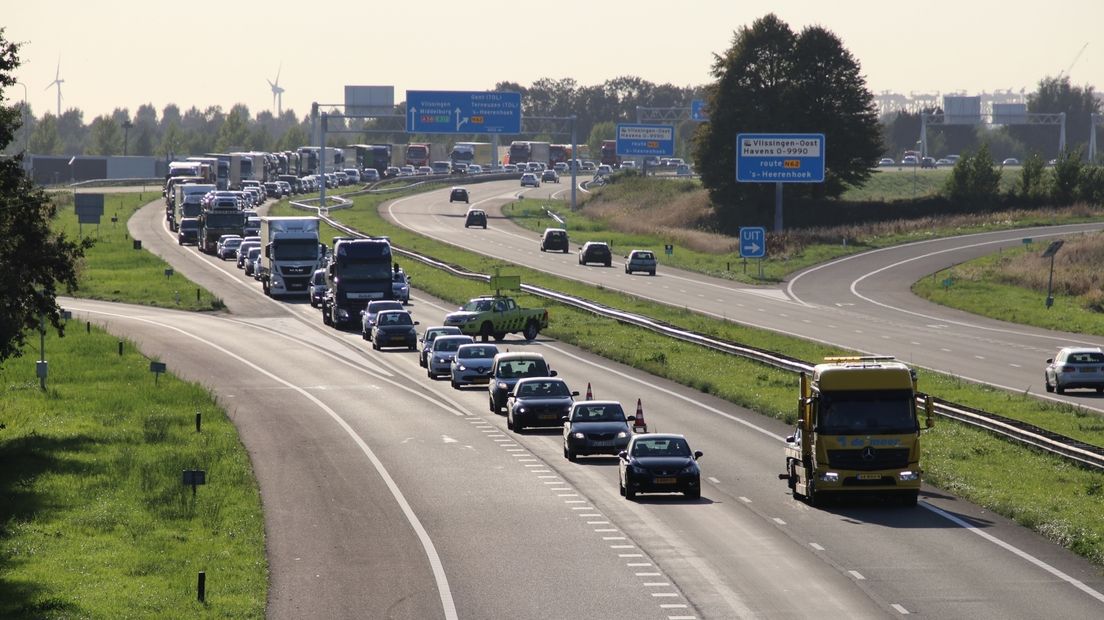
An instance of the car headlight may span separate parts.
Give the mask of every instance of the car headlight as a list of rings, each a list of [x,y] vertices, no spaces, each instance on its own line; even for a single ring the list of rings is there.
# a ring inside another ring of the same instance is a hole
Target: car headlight
[[[447,363],[451,361],[447,358],[443,357],[438,357],[437,362],[440,363]]]
[[[623,431],[621,431],[615,436],[618,438],[625,438],[629,436],[627,432]]]
[[[635,474],[642,475],[646,475],[649,473],[647,469],[634,464],[628,466],[628,470]]]
[[[457,369],[461,371],[465,371],[466,369],[466,367],[462,364],[457,364]]]
[[[507,384],[503,382],[499,382],[497,385],[498,389],[506,390],[508,389],[508,385]]]
[[[820,475],[819,478],[821,481],[834,483],[839,481],[839,474],[835,472],[827,472]]]
[[[409,329],[408,334],[408,335],[417,337],[416,336],[417,334],[415,327],[414,329],[413,327]]]
[[[526,407],[522,406],[523,407],[518,407],[517,410],[518,413],[526,413],[527,410]]]
[[[698,471],[696,464],[690,463],[679,472],[681,474],[696,474]]]
[[[347,310],[340,308],[338,308],[337,313],[338,317],[343,320],[347,320],[349,318],[349,314]]]
[[[585,439],[585,437],[584,433],[580,432],[576,432],[572,434],[572,437],[576,439]]]
[[[907,471],[903,471],[898,474],[899,480],[904,481],[915,481],[919,479],[919,472]]]

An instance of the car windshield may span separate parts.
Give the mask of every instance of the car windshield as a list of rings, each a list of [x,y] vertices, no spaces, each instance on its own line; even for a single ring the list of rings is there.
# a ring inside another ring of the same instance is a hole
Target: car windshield
[[[632,451],[632,455],[636,457],[647,457],[651,456],[670,457],[689,457],[691,454],[689,447],[685,441],[679,438],[657,438],[653,439],[637,439],[634,443]]]
[[[824,392],[820,394],[817,431],[822,434],[835,435],[912,433],[919,429],[914,410],[913,396],[911,390],[873,390],[869,391],[844,391]]]
[[[564,382],[560,381],[527,381],[520,386],[518,390],[518,396],[539,398],[562,397],[570,396],[570,392]]]
[[[478,299],[470,301],[462,307],[462,310],[474,312],[483,312],[492,310],[493,306],[493,301],[489,299]]]
[[[378,323],[381,325],[404,325],[408,326],[413,324],[410,314],[404,311],[402,312],[387,312],[380,314]]]
[[[501,378],[521,378],[535,376],[547,376],[549,373],[546,365],[543,360],[538,359],[534,360],[514,360],[501,363],[498,370],[498,376]]]
[[[371,314],[375,314],[387,310],[402,310],[403,308],[401,302],[393,301],[374,301],[369,303],[367,310]]]
[[[1074,364],[1083,363],[1091,363],[1095,364],[1100,363],[1104,363],[1104,352],[1089,352],[1073,352],[1069,353],[1065,362],[1066,363]]]
[[[498,352],[497,346],[489,345],[480,345],[478,346],[466,346],[459,349],[457,357],[464,359],[492,359]]]
[[[589,405],[577,406],[572,415],[572,421],[577,422],[624,422],[626,419],[623,410],[619,404],[605,404],[601,405]]]
[[[434,352],[455,352],[462,344],[466,344],[464,340],[455,338],[439,338],[434,341],[433,348]]]
[[[638,252],[634,254],[636,259],[645,260],[650,260],[654,259],[654,255],[650,252]]]

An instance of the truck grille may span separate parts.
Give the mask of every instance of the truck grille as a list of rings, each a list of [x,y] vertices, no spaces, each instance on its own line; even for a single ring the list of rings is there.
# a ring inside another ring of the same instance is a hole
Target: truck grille
[[[909,460],[909,448],[880,448],[866,447],[858,450],[828,450],[828,465],[833,468],[866,471],[885,469],[897,469],[907,467]]]
[[[313,271],[311,266],[280,266],[281,273],[285,275],[304,275],[309,274]]]

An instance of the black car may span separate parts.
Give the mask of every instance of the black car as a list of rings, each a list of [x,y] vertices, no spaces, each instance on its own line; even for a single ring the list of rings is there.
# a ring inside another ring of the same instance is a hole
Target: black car
[[[420,323],[413,321],[409,312],[402,310],[386,310],[378,313],[372,328],[371,340],[373,349],[378,350],[384,347],[405,347],[412,351],[416,350],[418,336],[414,326]]]
[[[566,254],[569,250],[569,238],[566,230],[559,228],[549,228],[544,231],[541,240],[540,249],[542,252],[551,251],[560,251]]]
[[[696,461],[703,455],[701,451],[691,452],[685,436],[674,434],[643,434],[633,436],[627,448],[619,454],[619,476],[620,494],[629,499],[633,499],[637,493],[681,493],[690,498],[700,498],[700,469]]]
[[[570,461],[575,461],[578,455],[617,455],[626,448],[633,433],[628,423],[635,420],[635,416],[626,417],[620,403],[615,401],[582,401],[574,404],[569,415],[563,419],[563,454]]]
[[[198,218],[184,218],[180,220],[178,228],[178,245],[192,244],[199,245],[199,240],[200,225]]]
[[[487,215],[484,210],[471,208],[468,211],[465,218],[465,228],[475,226],[479,226],[486,230],[487,226]]]
[[[450,193],[449,203],[461,201],[465,203],[469,203],[469,196],[468,191],[464,188],[453,188]]]
[[[494,413],[500,413],[505,409],[508,397],[519,380],[530,377],[555,377],[558,373],[549,369],[548,365],[541,353],[529,352],[507,352],[496,355],[492,364],[488,387],[489,393],[489,408]]]
[[[535,377],[518,380],[507,403],[507,428],[519,433],[530,427],[560,427],[564,417],[569,415],[574,397],[579,395],[579,391],[571,391],[562,379],[546,377]]]
[[[578,260],[580,265],[585,265],[592,262],[601,263],[606,267],[610,267],[612,263],[612,253],[608,244],[604,242],[586,242],[580,250]]]

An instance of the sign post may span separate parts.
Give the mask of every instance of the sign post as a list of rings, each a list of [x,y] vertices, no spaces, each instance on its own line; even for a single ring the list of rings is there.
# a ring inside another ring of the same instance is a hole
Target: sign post
[[[740,134],[736,137],[736,182],[776,183],[774,230],[781,233],[783,227],[783,214],[782,199],[784,183],[823,183],[825,171],[825,134]]]
[[[414,133],[520,134],[521,118],[521,94],[512,92],[470,91],[406,91],[406,106],[407,132]]]
[[[762,265],[762,260],[766,254],[765,227],[741,227],[739,231],[740,257],[746,260],[748,258],[757,258],[759,266],[759,278],[763,278]],[[745,263],[745,273],[746,271],[746,261]]]

